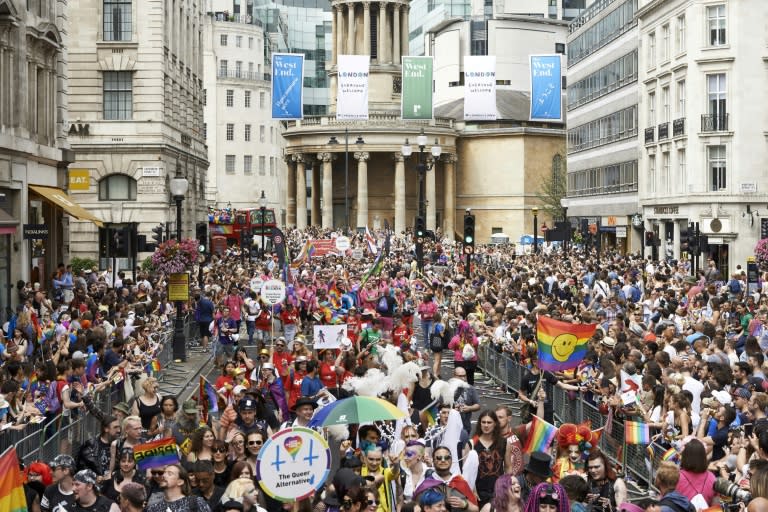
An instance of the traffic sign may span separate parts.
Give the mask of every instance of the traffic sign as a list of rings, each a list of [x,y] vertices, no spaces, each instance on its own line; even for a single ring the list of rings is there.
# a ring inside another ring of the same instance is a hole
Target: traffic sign
[[[265,282],[264,282],[261,288],[261,296],[266,303],[270,305],[275,305],[286,299],[286,288],[284,282],[277,280],[270,280]]]

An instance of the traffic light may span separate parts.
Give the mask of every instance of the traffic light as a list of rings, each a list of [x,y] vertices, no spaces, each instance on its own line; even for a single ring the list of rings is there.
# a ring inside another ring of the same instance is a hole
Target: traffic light
[[[691,225],[689,225],[684,228],[680,230],[680,251],[685,252],[690,254],[691,252],[692,243],[695,237],[694,231]]]
[[[163,236],[164,228],[162,224],[152,228],[152,238],[157,245],[161,244],[163,241]]]
[[[470,246],[474,246],[475,240],[475,216],[470,214],[464,215],[464,234],[463,241],[464,245]]]
[[[415,220],[415,228],[414,233],[417,238],[424,238],[426,234],[426,223],[424,217],[417,216]]]
[[[655,244],[655,233],[652,231],[646,231],[645,234],[645,246],[649,247],[653,247]]]
[[[198,249],[200,253],[205,253],[207,248],[207,223],[196,223],[196,238],[199,244],[199,248]]]

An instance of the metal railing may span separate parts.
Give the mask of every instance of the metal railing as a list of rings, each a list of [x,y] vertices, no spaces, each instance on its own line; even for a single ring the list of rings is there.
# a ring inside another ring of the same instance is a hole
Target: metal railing
[[[649,127],[644,130],[644,139],[646,144],[651,143],[653,143],[655,139],[655,127]]]
[[[729,114],[725,113],[726,114],[706,114],[701,116],[701,132],[717,132],[728,131],[729,119]]]
[[[666,139],[669,137],[669,125],[668,121],[663,123],[659,124],[657,128],[659,141]]]
[[[683,135],[685,134],[685,118],[680,118],[673,120],[673,137]]]
[[[652,487],[655,470],[661,462],[661,453],[665,450],[654,450],[653,457],[649,456],[647,445],[630,445],[625,442],[624,429],[624,421],[615,419],[608,425],[607,416],[601,413],[596,406],[585,399],[578,398],[578,393],[566,391],[555,387],[551,399],[553,403],[554,421],[556,426],[566,423],[579,423],[590,421],[592,430],[604,428],[598,446],[629,480],[648,488]],[[526,368],[504,353],[498,352],[489,344],[481,344],[478,348],[478,365],[486,375],[502,384],[515,393],[519,392],[521,379]]]

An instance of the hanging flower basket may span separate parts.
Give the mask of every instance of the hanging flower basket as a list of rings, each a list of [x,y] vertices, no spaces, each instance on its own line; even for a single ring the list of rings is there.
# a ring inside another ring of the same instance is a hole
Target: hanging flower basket
[[[179,243],[175,240],[169,240],[160,244],[152,256],[152,264],[155,270],[167,274],[180,273],[185,272],[193,266],[197,258],[198,241],[194,239],[185,239]]]
[[[765,238],[758,241],[756,245],[754,250],[755,256],[759,264],[763,267],[768,265],[768,238]]]

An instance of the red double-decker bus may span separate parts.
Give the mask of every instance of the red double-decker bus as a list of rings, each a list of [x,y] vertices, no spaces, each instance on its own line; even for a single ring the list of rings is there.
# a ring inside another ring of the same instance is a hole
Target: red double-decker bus
[[[271,244],[272,228],[277,226],[274,209],[265,209],[263,220],[261,208],[247,208],[245,209],[231,209],[211,210],[208,215],[208,230],[212,251],[219,253],[224,252],[227,247],[245,245],[250,248],[254,241],[259,245],[263,233],[266,245]]]

